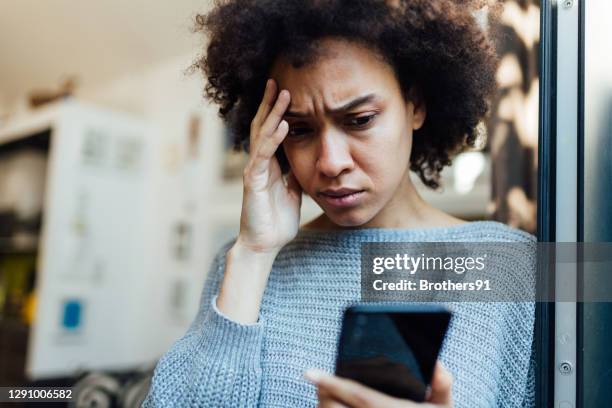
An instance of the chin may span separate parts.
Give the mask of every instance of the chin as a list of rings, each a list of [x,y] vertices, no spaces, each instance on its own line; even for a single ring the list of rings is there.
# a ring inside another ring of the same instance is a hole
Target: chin
[[[368,222],[372,217],[365,216],[359,212],[355,208],[355,210],[342,213],[338,214],[339,213],[325,212],[330,221],[337,225],[341,227],[352,227],[354,228],[362,226]]]

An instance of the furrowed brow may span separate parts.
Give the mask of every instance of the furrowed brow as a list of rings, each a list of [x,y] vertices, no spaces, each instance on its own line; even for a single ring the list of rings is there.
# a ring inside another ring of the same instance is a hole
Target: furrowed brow
[[[359,106],[370,102],[376,98],[374,94],[368,94],[356,98],[338,107],[329,110],[330,113],[335,114],[346,112]],[[285,112],[284,117],[295,118],[302,118],[310,116],[308,113],[289,110]]]
[[[348,102],[341,106],[336,108],[330,109],[330,112],[334,114],[345,112],[353,109],[359,106],[370,102],[375,99],[375,94],[368,94],[356,98]]]

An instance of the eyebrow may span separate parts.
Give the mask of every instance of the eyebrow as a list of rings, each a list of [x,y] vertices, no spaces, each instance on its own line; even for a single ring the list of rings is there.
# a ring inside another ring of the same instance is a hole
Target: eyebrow
[[[329,110],[330,113],[335,114],[348,111],[355,108],[359,106],[370,102],[376,99],[375,94],[367,94],[356,98],[336,108],[330,109]],[[284,117],[293,117],[298,118],[310,116],[307,113],[294,111],[285,111]]]

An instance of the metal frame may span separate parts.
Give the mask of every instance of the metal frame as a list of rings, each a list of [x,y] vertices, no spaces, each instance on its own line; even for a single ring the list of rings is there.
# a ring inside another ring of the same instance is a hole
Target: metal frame
[[[579,238],[579,168],[580,145],[579,140],[579,105],[580,91],[579,87],[580,37],[580,0],[565,0],[558,3],[556,32],[557,42],[557,72],[556,85],[557,89],[556,108],[556,187],[555,242],[577,242]],[[577,355],[577,302],[559,302],[555,303],[555,332],[554,397],[554,406],[576,407],[577,391],[576,359]],[[577,293],[578,286],[576,266],[571,264],[557,264],[555,268],[555,293],[558,299],[574,299]]]

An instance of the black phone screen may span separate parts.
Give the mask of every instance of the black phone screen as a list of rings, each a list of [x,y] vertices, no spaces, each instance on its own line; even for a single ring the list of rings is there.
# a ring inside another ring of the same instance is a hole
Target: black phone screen
[[[349,378],[389,395],[420,402],[425,400],[426,390],[431,381],[434,368],[451,316],[449,311],[434,306],[421,308],[399,307],[388,308],[376,306],[363,306],[348,308],[344,316],[336,365],[336,375]]]

